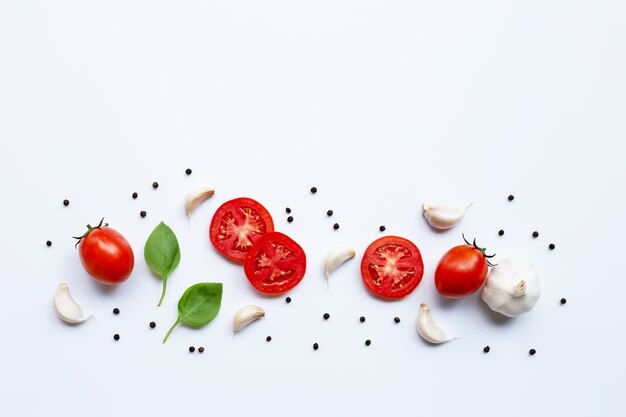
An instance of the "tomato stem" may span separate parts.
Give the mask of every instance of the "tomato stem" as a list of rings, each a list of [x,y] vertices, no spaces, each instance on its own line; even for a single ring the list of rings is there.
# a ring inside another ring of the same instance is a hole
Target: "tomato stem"
[[[169,336],[176,326],[181,323],[181,320],[179,318],[171,327],[168,331],[162,343],[164,344],[167,340]]]
[[[482,248],[478,246],[476,242],[476,238],[474,238],[472,243],[470,243],[465,237],[463,233],[462,235],[463,239],[467,245],[472,246],[481,252],[485,259],[488,266],[492,267],[498,265],[496,264],[492,264],[490,261],[491,258],[495,257],[496,254],[488,255],[486,253],[486,248]]]
[[[77,240],[75,247],[76,249],[77,247],[82,240],[83,239],[87,237],[94,229],[98,229],[102,227],[107,227],[108,223],[103,224],[104,220],[104,216],[100,221],[98,225],[96,227],[92,227],[89,223],[86,226],[88,230],[82,235],[77,237],[72,237]]]

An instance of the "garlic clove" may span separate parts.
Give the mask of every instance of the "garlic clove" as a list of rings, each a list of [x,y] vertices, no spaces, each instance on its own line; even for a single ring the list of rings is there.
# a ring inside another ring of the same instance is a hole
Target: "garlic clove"
[[[329,278],[331,273],[336,269],[342,264],[355,256],[355,252],[354,248],[350,247],[337,247],[326,254],[324,265],[324,274],[327,280]]]
[[[212,188],[204,187],[199,187],[189,192],[186,198],[186,202],[185,207],[187,216],[190,217],[192,211],[204,201],[214,195],[214,191]]]
[[[233,331],[236,332],[242,329],[252,322],[261,318],[265,316],[265,311],[261,308],[257,306],[253,305],[249,305],[243,307],[236,312],[233,322]]]
[[[65,283],[61,283],[58,287],[57,291],[54,296],[53,303],[56,314],[62,320],[68,323],[77,324],[85,321],[91,316],[85,316],[80,306],[73,299],[70,294],[68,285]]]
[[[439,205],[433,205],[423,204],[423,215],[432,227],[443,230],[448,229],[452,227],[459,222],[464,215],[466,208],[464,209]]]
[[[452,340],[452,339],[446,337],[445,333],[434,320],[431,315],[430,308],[427,304],[423,303],[420,306],[420,310],[417,327],[418,333],[427,341],[434,344],[440,344]]]

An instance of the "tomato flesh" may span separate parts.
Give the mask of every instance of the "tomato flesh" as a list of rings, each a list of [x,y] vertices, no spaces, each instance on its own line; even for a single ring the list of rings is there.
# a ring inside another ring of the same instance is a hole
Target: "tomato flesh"
[[[453,248],[446,252],[439,262],[435,272],[435,285],[438,292],[442,295],[449,298],[461,298],[470,295],[479,289],[483,284],[486,278],[488,271],[488,265],[484,255],[480,250],[473,246],[469,245],[461,245]]]
[[[248,252],[244,266],[245,275],[256,290],[268,294],[281,294],[290,290],[300,283],[306,272],[306,254],[299,244],[287,236],[279,232],[270,232],[260,237]]]
[[[419,285],[423,275],[423,262],[420,251],[415,244],[405,238],[394,236],[387,236],[376,240],[369,245],[363,256],[361,264],[361,274],[365,285],[369,291],[378,296],[389,299],[398,299],[407,296]]]
[[[212,219],[209,231],[209,237],[214,247],[226,257],[237,262],[244,262],[247,253],[258,238],[263,235],[274,230],[273,220],[268,210],[255,200],[248,198],[238,198],[226,202],[219,207]]]
[[[109,285],[116,285],[121,283],[128,279],[132,272],[134,265],[134,255],[131,247],[127,240],[117,231],[109,227],[99,227],[93,229],[80,241],[79,248],[79,254],[81,262],[86,271],[95,279],[100,282]]]

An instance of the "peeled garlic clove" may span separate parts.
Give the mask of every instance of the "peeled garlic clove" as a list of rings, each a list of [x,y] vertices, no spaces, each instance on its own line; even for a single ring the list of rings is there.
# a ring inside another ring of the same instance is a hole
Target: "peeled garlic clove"
[[[85,315],[79,305],[74,301],[69,292],[69,286],[65,283],[61,283],[58,288],[53,301],[54,308],[58,317],[66,322],[74,324],[82,323],[90,317]]]
[[[417,327],[418,333],[427,341],[434,344],[440,344],[452,340],[446,337],[445,333],[433,319],[428,305],[423,302],[420,306],[420,310]]]
[[[492,310],[509,317],[515,317],[531,310],[535,305],[541,294],[538,275],[532,264],[527,260],[516,258],[506,258],[492,268],[488,276],[482,291],[481,296],[483,300]]]
[[[452,227],[461,220],[464,214],[466,209],[462,209],[440,205],[433,205],[423,204],[423,212],[424,216],[431,226],[435,228],[444,230]]]
[[[324,272],[326,279],[329,279],[330,273],[340,266],[342,264],[355,256],[355,252],[354,248],[350,247],[338,247],[328,252],[325,258],[324,267]]]
[[[185,207],[187,216],[190,217],[192,211],[200,204],[207,199],[214,195],[214,190],[210,188],[206,187],[200,187],[189,192],[186,198],[186,203]]]
[[[236,332],[242,329],[252,322],[261,318],[265,316],[265,311],[261,308],[257,306],[253,305],[249,305],[241,308],[235,315],[233,323],[233,331]]]

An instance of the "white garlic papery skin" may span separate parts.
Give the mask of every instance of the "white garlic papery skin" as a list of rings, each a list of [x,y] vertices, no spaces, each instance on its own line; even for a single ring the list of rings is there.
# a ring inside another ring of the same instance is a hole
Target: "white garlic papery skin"
[[[452,340],[445,335],[445,333],[433,319],[430,311],[430,307],[423,302],[420,306],[420,310],[417,327],[418,333],[427,341],[434,344],[440,344]]]
[[[54,296],[53,303],[57,316],[65,322],[75,324],[81,323],[88,319],[91,316],[85,316],[80,306],[74,301],[70,295],[68,285],[65,283],[61,283],[58,287],[57,291]]]
[[[541,293],[538,275],[533,266],[529,261],[518,258],[506,258],[492,268],[487,278],[481,294],[482,299],[492,310],[509,317],[515,317],[531,310],[539,298]]]
[[[233,331],[236,332],[242,329],[252,322],[261,318],[265,316],[265,311],[260,307],[253,305],[249,305],[241,308],[235,315],[233,322]]]
[[[452,227],[459,222],[464,215],[466,209],[451,207],[440,205],[433,205],[423,204],[423,212],[424,216],[430,225],[435,228],[444,230]]]
[[[325,258],[324,269],[324,273],[327,280],[330,275],[330,273],[340,266],[342,264],[355,256],[355,252],[354,248],[350,247],[338,247],[328,252]]]
[[[206,187],[199,187],[189,192],[186,198],[185,210],[188,217],[190,217],[192,211],[200,204],[207,199],[214,195],[214,190],[210,188]]]

